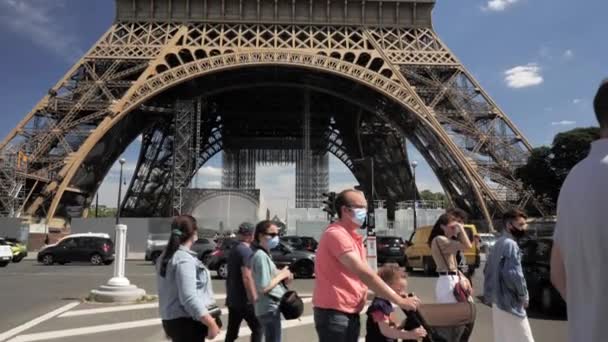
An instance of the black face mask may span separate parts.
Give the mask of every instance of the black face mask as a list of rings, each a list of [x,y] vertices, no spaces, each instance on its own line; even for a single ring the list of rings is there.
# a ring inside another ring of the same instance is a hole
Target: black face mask
[[[509,231],[513,236],[514,238],[519,239],[520,239],[526,235],[526,231],[525,230],[515,229],[517,228],[513,228],[509,229]]]

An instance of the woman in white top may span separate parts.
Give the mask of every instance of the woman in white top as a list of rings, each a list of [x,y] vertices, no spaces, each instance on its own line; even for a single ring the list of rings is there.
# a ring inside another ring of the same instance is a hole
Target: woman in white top
[[[428,240],[439,277],[436,286],[436,301],[439,303],[456,303],[457,301],[453,294],[454,288],[460,278],[464,282],[467,278],[458,269],[456,259],[457,252],[466,250],[473,247],[462,225],[457,217],[449,213],[445,213],[439,217],[432,230]]]

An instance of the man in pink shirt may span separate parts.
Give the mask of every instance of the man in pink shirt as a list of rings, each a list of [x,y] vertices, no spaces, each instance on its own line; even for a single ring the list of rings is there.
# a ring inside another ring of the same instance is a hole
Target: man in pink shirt
[[[366,304],[368,287],[378,295],[407,310],[416,310],[420,303],[418,297],[402,298],[397,294],[368,266],[361,236],[357,234],[357,230],[363,225],[367,216],[367,203],[363,194],[355,190],[344,190],[337,196],[335,206],[339,220],[328,227],[321,237],[316,254],[315,270],[316,280],[313,295],[314,316],[315,326],[320,342],[358,342],[360,331],[360,314]]]

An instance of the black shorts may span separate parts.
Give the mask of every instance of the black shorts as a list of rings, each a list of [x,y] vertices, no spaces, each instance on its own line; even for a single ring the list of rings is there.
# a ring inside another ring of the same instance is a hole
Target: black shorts
[[[177,318],[179,319],[163,320],[162,323],[165,333],[170,340],[174,342],[181,342],[202,341],[206,338],[208,330],[207,326],[202,323],[202,322],[194,320],[190,318]]]

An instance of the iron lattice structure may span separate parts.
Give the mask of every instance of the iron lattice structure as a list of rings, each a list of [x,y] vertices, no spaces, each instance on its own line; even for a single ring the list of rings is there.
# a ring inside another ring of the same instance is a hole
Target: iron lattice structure
[[[351,160],[374,157],[376,195],[390,204],[410,199],[414,190],[402,139],[408,139],[421,152],[438,177],[452,203],[487,221],[510,206],[540,208],[531,192],[524,189],[513,173],[525,160],[532,147],[516,127],[433,31],[431,15],[435,0],[343,1],[315,0],[270,1],[176,0],[116,0],[116,21],[2,142],[0,149],[14,148],[27,156],[25,212],[29,215],[52,217],[87,214],[87,210],[100,183],[117,157],[138,135],[143,134],[142,149],[135,174],[123,205],[125,214],[134,216],[170,213],[173,163],[174,133],[176,101],[204,97],[208,105],[198,123],[193,162],[179,178],[181,182],[191,178],[204,163],[220,151],[259,150],[308,150],[303,161],[309,169],[315,152],[331,152],[349,167],[360,183],[370,182],[368,175]],[[310,113],[308,123],[302,122],[305,106]]]

